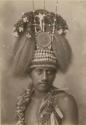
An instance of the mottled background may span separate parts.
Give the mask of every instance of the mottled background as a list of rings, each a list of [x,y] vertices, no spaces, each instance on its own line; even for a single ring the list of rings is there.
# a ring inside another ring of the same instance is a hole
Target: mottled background
[[[57,77],[55,81],[55,85],[65,89],[74,96],[77,102],[79,110],[79,115],[80,125],[86,125],[86,1],[84,0],[59,0],[58,9],[58,13],[63,16],[66,20],[69,26],[69,31],[67,35],[67,37],[72,48],[73,52],[73,62],[69,70],[66,74],[57,74]],[[11,66],[9,67],[7,66],[7,62],[10,56],[12,51],[12,47],[14,43],[14,39],[12,35],[12,28],[14,23],[21,17],[22,13],[22,12],[26,12],[30,10],[32,10],[32,0],[26,0],[28,1],[22,0],[4,0],[2,1],[0,0],[0,63],[1,83],[2,96],[1,100],[2,104],[2,119],[3,123],[11,123],[15,121],[15,115],[16,97],[27,87],[28,83],[28,77],[26,78],[15,78],[9,75],[9,72],[7,72],[8,68],[12,67]],[[46,9],[51,11],[55,11],[55,4],[56,0],[46,0]],[[43,0],[35,0],[35,9],[43,8]]]

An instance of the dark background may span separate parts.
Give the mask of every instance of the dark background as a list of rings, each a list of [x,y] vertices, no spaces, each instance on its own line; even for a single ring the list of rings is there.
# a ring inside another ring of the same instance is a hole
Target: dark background
[[[67,22],[69,26],[69,30],[67,36],[68,39],[73,51],[73,62],[69,70],[66,74],[57,74],[57,77],[54,84],[58,87],[59,85],[59,87],[64,89],[74,96],[77,102],[79,109],[79,115],[80,125],[86,125],[86,1],[74,0],[60,0],[58,6],[58,12]],[[9,0],[2,0],[4,1],[0,1],[0,71],[3,73],[0,75],[1,81],[1,87],[2,93],[1,97],[2,107],[2,121],[5,123],[10,123],[15,121],[15,113],[16,99],[19,94],[27,87],[28,83],[28,77],[26,78],[15,78],[10,75],[7,71],[11,66],[9,68],[7,65],[7,61],[9,58],[11,54],[12,50],[12,46],[13,46],[15,41],[13,36],[12,35],[12,30],[13,26],[16,22],[21,16],[22,12],[26,12],[30,10],[32,10],[32,0],[25,1],[23,0],[13,0],[7,1]],[[56,0],[46,0],[46,9],[50,11],[55,11],[55,4]],[[38,9],[43,8],[43,0],[35,0],[35,8]]]

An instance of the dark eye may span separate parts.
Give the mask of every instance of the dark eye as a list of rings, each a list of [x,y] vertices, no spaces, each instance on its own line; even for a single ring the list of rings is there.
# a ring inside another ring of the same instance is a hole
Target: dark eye
[[[51,69],[52,70],[47,70],[47,74],[51,75],[56,73],[56,71]]]
[[[52,74],[53,74],[52,70],[47,70],[47,74],[51,75]]]
[[[42,74],[43,70],[42,69],[38,69],[36,70],[38,74]]]

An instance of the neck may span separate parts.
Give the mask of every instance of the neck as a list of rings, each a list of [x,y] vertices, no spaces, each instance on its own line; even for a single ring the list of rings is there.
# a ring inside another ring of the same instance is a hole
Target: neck
[[[41,99],[48,93],[44,91],[45,92],[41,91],[38,91],[36,89],[33,95],[34,99],[35,98]]]
[[[45,96],[46,96],[49,91],[51,91],[51,87],[53,90],[53,86],[51,86],[48,90],[44,91],[41,91],[34,89],[33,98],[36,98],[41,99]]]

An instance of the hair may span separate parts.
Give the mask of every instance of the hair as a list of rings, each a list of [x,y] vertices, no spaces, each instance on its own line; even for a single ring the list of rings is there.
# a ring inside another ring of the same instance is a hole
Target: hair
[[[21,37],[16,39],[13,50],[12,55],[10,60],[11,66],[11,70],[13,74],[13,75],[18,76],[22,76],[20,77],[25,76],[26,76],[29,71],[29,66],[31,63],[32,58],[34,51],[35,46],[35,42],[31,39],[28,39],[25,35],[24,33]]]
[[[57,59],[58,64],[59,68],[60,71],[64,73],[67,71],[72,61],[72,50],[68,41],[64,35],[60,35],[56,32],[55,31],[54,39],[52,43],[53,50]]]
[[[33,40],[26,38],[26,37],[24,34],[21,38],[17,39],[14,46],[13,53],[11,58],[11,62],[12,66],[11,69],[14,75],[18,77],[19,76],[27,76],[30,71],[30,66],[34,52],[35,44],[34,40]],[[54,52],[57,59],[57,63],[58,63],[57,69],[59,66],[59,71],[60,71],[64,73],[66,72],[68,68],[71,63],[72,59],[72,50],[69,44],[67,39],[66,39],[64,35],[59,36],[57,32],[54,36],[54,39],[52,43],[52,47]]]

